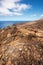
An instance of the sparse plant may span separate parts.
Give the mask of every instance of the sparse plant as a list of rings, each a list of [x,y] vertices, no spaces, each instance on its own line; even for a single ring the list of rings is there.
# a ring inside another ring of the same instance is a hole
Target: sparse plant
[[[36,38],[36,34],[32,34],[30,33],[27,37],[30,41],[32,38]]]

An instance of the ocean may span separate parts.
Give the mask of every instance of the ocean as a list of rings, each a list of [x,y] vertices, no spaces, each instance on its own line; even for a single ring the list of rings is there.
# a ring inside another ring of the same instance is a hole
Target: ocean
[[[18,23],[23,23],[27,21],[0,21],[0,29],[3,28],[4,28],[11,25]]]

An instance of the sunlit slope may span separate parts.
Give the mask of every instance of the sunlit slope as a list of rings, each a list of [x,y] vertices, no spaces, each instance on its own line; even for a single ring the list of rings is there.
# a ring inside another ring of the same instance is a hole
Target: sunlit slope
[[[0,32],[0,65],[43,65],[43,19],[35,21],[31,22],[28,22],[20,24],[16,24],[11,26],[9,26],[6,28],[1,29]]]

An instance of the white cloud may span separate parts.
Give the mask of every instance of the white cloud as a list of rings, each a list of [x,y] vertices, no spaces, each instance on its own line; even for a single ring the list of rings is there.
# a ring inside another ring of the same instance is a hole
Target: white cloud
[[[23,14],[15,12],[14,11],[14,15],[23,15]]]
[[[43,17],[43,14],[40,15]]]
[[[31,7],[31,5],[27,4],[29,5],[25,4],[20,3],[22,4],[18,3],[22,0],[0,0],[0,4],[3,6],[0,6],[0,16],[1,14],[4,15],[22,15],[22,11],[27,10],[25,9],[30,9]],[[8,10],[9,9],[13,9],[13,12]]]
[[[13,13],[11,12],[6,8],[2,7],[1,9],[0,7],[0,13],[4,14],[2,15],[7,15]]]
[[[13,9],[16,11],[21,11],[26,9],[30,9],[32,7],[30,5],[22,4],[16,4],[16,7]]]
[[[36,14],[31,14],[33,15],[29,15],[32,17],[36,17]]]

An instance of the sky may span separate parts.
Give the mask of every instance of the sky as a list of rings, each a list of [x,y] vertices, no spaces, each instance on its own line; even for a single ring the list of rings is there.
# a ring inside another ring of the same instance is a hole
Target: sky
[[[27,21],[36,20],[42,18],[43,18],[43,0],[0,0],[0,21]]]

